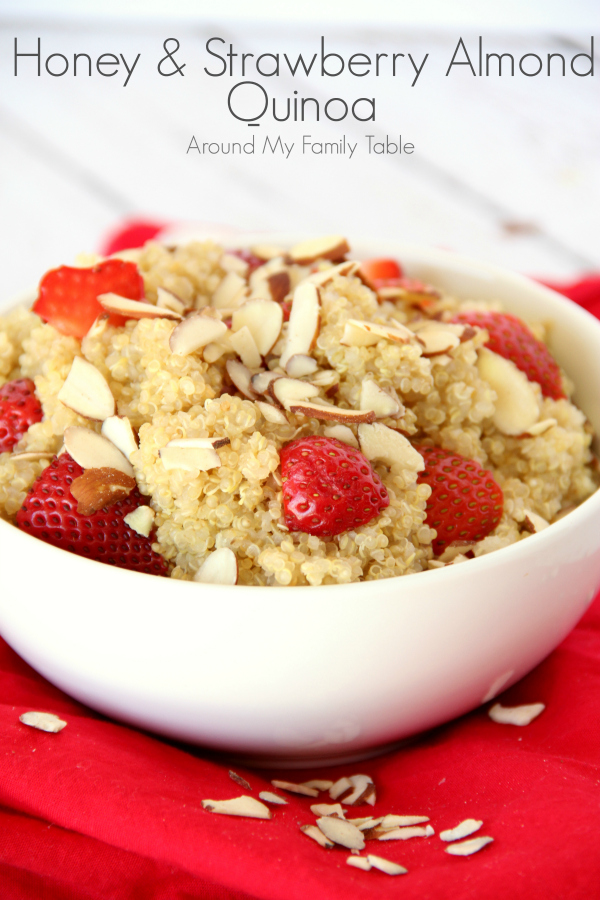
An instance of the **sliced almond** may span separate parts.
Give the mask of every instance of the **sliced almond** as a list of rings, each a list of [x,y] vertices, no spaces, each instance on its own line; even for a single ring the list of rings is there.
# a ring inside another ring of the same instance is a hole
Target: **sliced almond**
[[[323,816],[336,816],[339,818],[345,818],[345,812],[340,803],[333,804],[319,803],[311,805],[310,809],[313,814],[318,817]]]
[[[250,251],[257,257],[262,260],[267,261],[284,256],[285,252],[282,248],[276,245],[264,243],[258,243],[260,244],[255,244],[250,247]]]
[[[524,726],[529,724],[538,716],[542,713],[545,708],[545,704],[541,703],[527,704],[514,707],[505,707],[497,703],[489,709],[488,714],[493,721],[502,724],[509,724],[519,726]]]
[[[247,326],[244,326],[237,331],[230,334],[230,344],[241,360],[244,365],[251,369],[260,367],[262,362],[262,358],[259,352],[252,334]]]
[[[226,363],[226,370],[230,379],[234,385],[243,395],[252,400],[256,400],[257,394],[251,385],[252,373],[250,369],[239,361],[230,359]]]
[[[281,306],[273,301],[261,298],[248,300],[235,310],[232,317],[232,331],[236,332],[245,326],[250,330],[259,352],[263,356],[267,355],[279,338],[283,322],[283,312]]]
[[[319,791],[313,788],[308,787],[303,784],[291,783],[286,781],[272,780],[271,783],[273,787],[288,791],[289,792],[311,797],[318,797]]]
[[[290,258],[296,263],[302,265],[307,265],[319,259],[327,259],[336,262],[342,260],[345,255],[350,249],[348,243],[344,237],[337,235],[307,240],[295,245],[289,252]]]
[[[349,793],[343,794],[340,799],[345,805],[354,806],[366,803],[374,806],[376,797],[375,786],[371,777],[367,775],[357,774],[349,777],[349,781],[352,789]]]
[[[383,418],[396,415],[401,411],[402,407],[397,397],[392,396],[381,388],[371,379],[365,379],[362,383],[359,405],[361,409],[373,410],[377,418]]]
[[[508,435],[518,435],[529,431],[539,417],[539,406],[535,391],[524,373],[519,370],[513,362],[484,347],[478,351],[478,370],[480,377],[490,385],[497,394],[495,409],[492,419],[497,429],[502,433]]]
[[[172,292],[159,286],[157,289],[157,297],[156,306],[158,309],[169,310],[176,313],[180,316],[183,316],[186,307],[180,298]]]
[[[199,311],[186,316],[173,330],[169,339],[169,346],[172,353],[179,355],[188,355],[204,347],[212,342],[217,342],[224,337],[228,330],[226,325],[217,319],[204,315]]]
[[[422,355],[428,357],[447,353],[460,345],[460,337],[455,334],[449,329],[433,323],[418,331],[418,339],[423,345]]]
[[[272,371],[263,371],[252,375],[251,373],[251,380],[250,382],[252,390],[257,394],[267,394],[269,391],[269,386],[272,381],[278,378],[283,377],[281,373],[277,373]]]
[[[77,511],[80,515],[89,516],[98,511],[114,504],[127,497],[136,486],[135,478],[113,468],[103,467],[86,469],[82,474],[73,480],[70,486],[71,493],[77,501]]]
[[[259,794],[259,798],[267,803],[271,803],[275,805],[287,805],[289,802],[282,797],[272,792],[268,791],[260,791]]]
[[[263,401],[256,401],[256,404],[259,408],[266,421],[275,424],[283,425],[288,424],[288,419],[284,412],[280,408]]]
[[[304,834],[312,839],[326,849],[331,849],[335,846],[335,842],[327,838],[323,832],[314,824],[309,824],[305,825],[301,825],[300,829]]]
[[[144,537],[149,537],[154,524],[155,514],[154,510],[149,505],[141,505],[124,517],[124,522],[134,531]]]
[[[318,365],[316,360],[310,356],[302,354],[294,354],[289,358],[285,367],[287,374],[293,378],[298,378],[311,375],[316,372]]]
[[[474,854],[493,841],[493,838],[488,836],[480,836],[482,837],[475,838],[458,843],[453,843],[444,848],[446,853],[457,856],[468,856]]]
[[[333,782],[329,780],[319,779],[314,779],[301,783],[306,787],[315,789],[318,791],[327,791],[333,786]]]
[[[119,470],[127,475],[134,476],[134,470],[130,463],[111,441],[87,428],[79,426],[70,426],[65,429],[63,438],[65,449],[73,459],[77,463],[85,469],[102,468],[106,467]]]
[[[373,868],[375,868],[384,873],[392,876],[406,874],[408,870],[404,867],[394,862],[372,854],[368,854],[366,858]]]
[[[480,829],[483,823],[481,820],[467,819],[459,823],[456,827],[440,832],[439,836],[442,841],[449,842],[458,840],[467,837]]]
[[[348,820],[363,832],[366,832],[376,828],[377,826],[381,824],[383,817],[362,817],[364,818],[348,819]]]
[[[30,711],[19,716],[19,721],[28,726],[50,733],[59,733],[68,723],[57,716],[58,715],[38,711]]]
[[[276,402],[280,404],[283,408],[288,409],[296,402],[310,399],[319,395],[319,389],[311,383],[288,377],[281,377],[271,381],[268,387],[269,393]]]
[[[167,443],[166,447],[178,447],[192,449],[211,449],[215,450],[230,444],[230,439],[227,437],[204,437],[200,438],[181,438],[173,439]]]
[[[265,819],[271,819],[272,815],[268,807],[251,796],[243,795],[239,797],[226,800],[212,800],[206,799],[201,801],[203,808],[209,812],[220,814]]]
[[[325,369],[315,372],[310,379],[313,385],[326,388],[339,384],[340,378],[339,374],[333,369]]]
[[[22,452],[12,453],[10,457],[10,461],[32,461],[49,460],[53,459],[56,454],[44,451],[24,451]]]
[[[377,344],[382,339],[404,344],[416,340],[415,334],[409,329],[399,324],[393,325],[372,323],[360,320],[350,319],[346,322],[340,343],[349,346],[369,346]]]
[[[225,252],[220,258],[219,263],[222,269],[227,272],[233,272],[238,275],[243,279],[247,277],[249,266],[245,260],[234,254]]]
[[[62,403],[83,417],[100,421],[113,415],[115,411],[115,401],[109,385],[100,371],[93,365],[81,357],[75,357],[68,375],[57,396]]]
[[[538,533],[546,529],[550,523],[540,515],[530,510],[526,509],[525,512],[525,517],[523,523],[523,530],[527,530],[531,533]]]
[[[138,449],[138,444],[129,419],[125,416],[118,416],[114,415],[105,419],[102,425],[101,434],[115,445],[123,454],[129,460],[132,453]]]
[[[351,866],[365,871],[371,871],[372,866],[367,857],[364,857],[352,855],[346,859],[346,863]]]
[[[337,265],[334,265],[311,274],[307,280],[318,286],[325,286],[331,282],[336,276],[350,276],[356,273],[361,265],[356,261],[347,260]]]
[[[558,424],[557,420],[554,418],[547,418],[532,425],[525,434],[524,436],[529,436],[533,437],[538,436],[544,433],[552,427]]]
[[[408,469],[412,470],[416,473],[424,470],[425,464],[422,456],[414,448],[406,437],[399,432],[381,423],[359,425],[358,436],[361,451],[369,461],[378,460],[389,466],[396,464]]]
[[[235,272],[229,271],[225,276],[218,286],[211,299],[211,306],[217,309],[222,308],[236,308],[246,299],[248,291],[247,285],[245,278]]]
[[[237,583],[238,573],[238,565],[235,553],[230,548],[220,548],[211,552],[206,558],[194,576],[194,581],[198,583],[211,584],[234,585]]]
[[[162,307],[142,301],[138,301],[123,297],[115,293],[109,292],[98,296],[97,299],[100,304],[107,312],[120,315],[128,319],[159,318],[165,318],[175,320],[181,320],[181,314],[169,308]]]
[[[229,777],[236,783],[241,786],[245,789],[250,791],[252,788],[249,782],[244,778],[232,770],[229,770],[228,773]]]
[[[439,560],[444,563],[451,563],[460,555],[466,556],[466,554],[473,551],[476,546],[476,543],[465,541],[460,541],[456,540],[447,545],[442,554],[440,555]]]
[[[388,829],[400,827],[416,825],[429,822],[429,817],[420,815],[404,815],[388,814],[382,818],[380,825],[382,829]]]
[[[214,449],[203,448],[170,446],[166,446],[159,450],[159,456],[166,470],[181,469],[188,471],[208,471],[212,469],[220,467],[221,463],[219,455]]]
[[[329,794],[330,798],[336,800],[344,794],[352,791],[353,787],[352,783],[347,776],[343,776],[334,783],[329,789]]]
[[[316,340],[320,325],[320,295],[317,286],[310,282],[304,281],[294,291],[286,338],[280,360],[280,364],[284,369],[293,355],[308,355]]]
[[[267,276],[266,281],[271,299],[280,304],[290,292],[291,282],[289,272],[285,269],[271,273]]]
[[[318,818],[316,823],[319,829],[328,839],[336,844],[352,849],[361,850],[365,847],[365,840],[361,831],[346,820],[332,816],[326,816]]]
[[[405,840],[417,837],[430,837],[435,833],[433,828],[429,825],[423,827],[416,825],[412,826],[397,827],[392,829],[383,829],[378,835],[378,841]]]
[[[303,415],[313,418],[324,420],[331,420],[353,424],[374,422],[375,414],[372,410],[365,410],[361,411],[344,409],[331,405],[327,405],[306,401],[296,401],[289,408],[292,413]]]
[[[338,424],[336,425],[324,427],[323,432],[325,436],[334,438],[357,449],[359,448],[358,441],[351,429],[347,425]]]

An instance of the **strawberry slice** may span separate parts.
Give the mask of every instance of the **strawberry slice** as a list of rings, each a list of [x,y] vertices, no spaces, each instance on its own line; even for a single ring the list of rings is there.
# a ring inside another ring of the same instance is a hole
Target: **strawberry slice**
[[[396,260],[389,258],[373,258],[362,261],[360,265],[360,269],[365,278],[377,288],[386,285],[390,279],[397,279],[403,277],[403,272],[401,266]]]
[[[565,397],[560,370],[545,344],[536,338],[524,322],[513,314],[488,311],[469,310],[458,313],[450,321],[454,323],[468,324],[486,329],[489,335],[488,349],[513,362],[527,377],[530,381],[539,383],[544,396],[557,400]]]
[[[114,566],[162,576],[167,574],[167,561],[152,549],[152,540],[136,533],[124,521],[124,517],[141,505],[148,503],[136,488],[125,498],[90,515],[82,515],[77,511],[78,504],[69,487],[85,471],[67,453],[63,453],[52,461],[33,485],[15,519],[18,527],[43,541],[78,555]]]
[[[26,432],[32,424],[41,421],[43,415],[41,405],[35,393],[35,385],[31,379],[21,379],[5,383],[0,389],[0,453],[10,451]]]
[[[280,454],[283,484],[282,488],[285,523],[290,531],[300,531],[319,536],[332,536],[359,527],[374,518],[381,510],[390,504],[386,489],[366,458],[358,451],[336,439],[313,435],[292,441],[285,445]]]
[[[111,292],[133,300],[143,299],[144,293],[144,282],[135,264],[118,259],[108,259],[90,268],[79,268],[63,266],[46,273],[41,280],[37,299],[32,307],[33,311],[63,334],[83,338],[98,316],[105,313],[97,299],[98,295]],[[121,326],[127,321],[124,317],[112,314],[109,319],[110,324]]]
[[[477,462],[437,447],[414,446],[423,457],[426,468],[418,475],[418,482],[428,484],[433,491],[427,503],[427,524],[438,532],[432,546],[435,554],[439,556],[449,544],[455,541],[479,541],[491,533],[499,524],[503,510],[503,493],[490,472],[482,468]]]

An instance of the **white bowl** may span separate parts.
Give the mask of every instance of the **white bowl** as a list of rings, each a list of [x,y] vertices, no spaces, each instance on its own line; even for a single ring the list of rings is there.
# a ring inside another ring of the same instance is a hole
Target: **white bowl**
[[[363,758],[477,707],[525,675],[561,641],[580,618],[600,585],[600,491],[559,522],[515,545],[455,567],[381,581],[341,586],[266,588],[211,586],[155,578],[92,562],[54,548],[0,521],[0,632],[16,651],[54,684],[87,705],[124,722],[263,765],[305,766]],[[357,243],[354,250],[361,256],[394,256],[402,260],[408,274],[435,283],[458,296],[502,301],[506,309],[528,318],[553,321],[552,351],[577,384],[575,399],[600,434],[600,322],[570,302],[523,277],[438,250],[388,243]]]

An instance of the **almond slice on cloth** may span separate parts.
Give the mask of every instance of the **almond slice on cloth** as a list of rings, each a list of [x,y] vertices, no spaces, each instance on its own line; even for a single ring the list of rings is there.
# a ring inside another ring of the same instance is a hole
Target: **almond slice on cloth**
[[[226,325],[222,321],[205,315],[201,312],[194,312],[185,317],[173,330],[169,339],[169,345],[171,352],[177,355],[188,355],[200,349],[213,342],[217,342],[224,337],[228,330]]]
[[[115,414],[115,401],[109,385],[100,371],[93,365],[81,357],[75,357],[68,375],[57,396],[62,403],[83,417],[98,420],[103,420]]]
[[[229,271],[225,276],[212,296],[211,301],[211,306],[216,309],[225,308],[236,308],[246,299],[248,288],[244,277],[235,272]]]
[[[50,733],[57,733],[67,726],[67,722],[61,719],[56,714],[34,711],[30,711],[19,716],[19,721],[27,726]]]
[[[309,824],[307,825],[301,825],[300,830],[307,836],[314,840],[321,846],[327,849],[331,849],[335,847],[335,842],[327,838],[323,832],[314,824]]]
[[[353,790],[352,783],[347,776],[343,776],[335,782],[329,789],[329,795],[331,799],[336,800],[344,794]]]
[[[276,794],[272,792],[268,791],[261,791],[258,798],[268,803],[271,803],[275,805],[287,805],[288,801]]]
[[[134,531],[144,537],[149,537],[153,527],[155,518],[155,512],[149,505],[141,505],[124,517],[124,522]]]
[[[296,402],[310,399],[319,396],[319,388],[308,382],[284,376],[271,381],[268,386],[268,391],[272,398],[282,407],[289,410],[292,405]]]
[[[283,324],[283,311],[280,305],[271,300],[260,298],[245,301],[233,314],[231,327],[233,332],[238,332],[244,325],[248,328],[254,339],[257,349],[261,356],[266,356],[278,340]]]
[[[325,237],[307,240],[295,245],[289,252],[289,256],[292,261],[300,265],[307,265],[319,259],[326,259],[336,262],[342,260],[345,254],[349,252],[350,248],[344,236],[334,235]]]
[[[327,791],[333,786],[333,782],[329,780],[319,779],[314,779],[301,783],[305,787],[315,789],[318,791]]]
[[[127,416],[112,415],[104,420],[101,429],[101,434],[115,445],[123,454],[129,460],[132,453],[139,448],[138,444],[129,419]]]
[[[209,812],[220,814],[265,819],[272,819],[272,814],[268,807],[251,796],[243,795],[242,796],[226,800],[214,800],[206,799],[201,801],[203,808]]]
[[[280,364],[284,369],[293,355],[308,355],[313,347],[319,332],[320,324],[320,310],[321,304],[319,290],[312,282],[304,281],[294,291],[287,332],[283,350],[280,359]]]
[[[156,318],[163,318],[175,320],[181,320],[181,314],[172,309],[164,307],[160,307],[143,301],[138,301],[123,297],[117,294],[109,292],[104,294],[98,295],[97,299],[100,304],[107,312],[117,314],[129,319]]]
[[[226,361],[226,371],[234,386],[246,397],[251,400],[257,400],[257,393],[253,388],[251,382],[253,376],[251,370],[240,361],[231,359]]]
[[[238,573],[238,566],[237,559],[234,552],[228,548],[220,548],[212,551],[206,558],[194,576],[194,581],[200,583],[211,584],[234,585],[237,583]]]
[[[452,843],[444,848],[446,853],[457,856],[468,856],[474,854],[493,841],[493,838],[489,836],[483,836],[457,843]]]
[[[375,868],[389,875],[397,875],[406,874],[408,870],[404,867],[394,862],[372,854],[368,854],[366,858],[373,868]]]
[[[349,319],[346,323],[340,343],[349,346],[369,346],[377,344],[380,340],[384,339],[398,343],[407,343],[418,340],[412,331],[399,323],[393,325],[372,323],[361,320]]]
[[[336,816],[339,818],[345,818],[345,812],[340,803],[334,804],[319,803],[311,805],[310,809],[313,814],[318,817],[323,816]]]
[[[388,829],[407,826],[418,825],[424,823],[429,822],[429,816],[413,815],[404,815],[388,814],[382,818],[380,825],[382,829]]]
[[[351,429],[346,425],[338,424],[336,425],[328,426],[323,429],[323,432],[325,436],[334,438],[355,448],[358,449],[359,447],[358,441]]]
[[[396,415],[401,411],[401,405],[398,399],[392,396],[380,387],[371,379],[365,379],[362,383],[359,403],[360,409],[372,410],[378,419]]]
[[[365,871],[371,871],[372,866],[367,857],[355,856],[351,855],[346,859],[346,863],[351,866]]]
[[[70,490],[73,496],[77,501],[77,511],[80,515],[88,516],[127,497],[136,486],[135,478],[113,468],[104,467],[86,469],[82,474],[73,480],[70,486]]]
[[[357,827],[361,831],[365,832],[373,830],[378,826],[380,826],[383,819],[383,817],[361,817],[363,818],[347,819],[349,821]]]
[[[427,838],[431,836],[435,833],[434,829],[429,825],[422,827],[418,826],[407,826],[390,829],[384,829],[381,831],[376,827],[378,841],[406,840],[418,837],[422,837]]]
[[[469,836],[479,830],[483,823],[481,820],[465,819],[452,829],[447,829],[439,833],[439,836],[442,841],[449,842],[455,841]]]
[[[289,792],[311,797],[318,797],[319,791],[302,784],[292,783],[275,779],[270,782],[272,786]]]
[[[189,447],[171,447],[167,446],[159,450],[159,456],[166,470],[181,469],[188,471],[208,471],[212,469],[220,467],[221,463],[219,455],[214,449]]]
[[[292,413],[299,414],[312,418],[342,422],[346,422],[351,424],[370,423],[374,421],[375,417],[375,413],[370,410],[353,410],[345,409],[328,404],[306,401],[294,401],[289,408]]]
[[[367,775],[357,774],[348,777],[352,790],[348,793],[343,793],[340,797],[342,803],[349,806],[357,806],[365,803],[370,805],[374,805],[376,800],[376,793],[375,786],[371,777]]]
[[[361,451],[368,460],[378,460],[389,466],[396,464],[412,470],[416,473],[424,470],[425,466],[423,458],[403,434],[381,423],[368,424],[359,425],[358,432],[358,438]]]
[[[499,703],[495,703],[488,711],[489,716],[495,723],[523,726],[530,724],[534,719],[542,713],[545,708],[545,704],[541,703],[527,704],[514,707],[504,707]]]
[[[247,326],[244,326],[237,331],[230,334],[229,341],[231,346],[240,358],[243,364],[249,368],[254,369],[260,367],[262,362],[262,358],[259,352],[252,334]]]
[[[183,316],[186,307],[180,298],[172,292],[162,287],[157,287],[157,295],[156,308],[168,310],[176,313],[180,316]]]
[[[516,436],[529,431],[539,417],[539,408],[537,396],[531,384],[524,373],[511,361],[484,347],[479,349],[477,366],[480,377],[490,385],[497,394],[495,409],[492,419],[496,427],[501,433],[511,436]]]
[[[80,426],[70,426],[65,429],[63,438],[64,442],[64,448],[73,459],[77,463],[85,469],[111,468],[116,469],[130,476],[134,477],[134,470],[130,463],[117,447],[110,441],[90,429]]]
[[[360,850],[365,848],[365,840],[361,831],[346,820],[333,816],[326,816],[318,818],[316,823],[320,831],[331,841],[339,845],[352,849]]]
[[[229,777],[236,783],[249,791],[253,789],[248,781],[233,770],[229,770],[228,773]]]
[[[259,408],[266,421],[270,422],[272,424],[288,424],[288,420],[284,412],[280,408],[263,401],[256,401],[256,404]]]

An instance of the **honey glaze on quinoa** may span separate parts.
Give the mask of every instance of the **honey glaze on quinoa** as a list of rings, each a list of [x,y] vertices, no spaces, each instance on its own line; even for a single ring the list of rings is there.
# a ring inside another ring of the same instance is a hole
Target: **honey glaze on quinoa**
[[[145,297],[136,317],[117,327],[100,315],[82,340],[62,333],[22,306],[0,318],[0,384],[31,378],[44,413],[10,451],[0,455],[0,514],[12,523],[32,485],[62,446],[65,430],[76,425],[121,445],[153,513],[153,548],[168,561],[171,577],[188,580],[215,567],[211,580],[221,578],[214,551],[226,548],[236,556],[238,585],[316,585],[388,578],[460,562],[527,538],[584,500],[597,488],[590,429],[582,412],[569,400],[573,385],[561,374],[565,397],[548,397],[508,360],[490,369],[487,329],[458,323],[465,310],[490,310],[481,303],[459,301],[430,286],[399,277],[378,280],[376,266],[361,272],[344,238],[336,235],[285,248],[265,244],[243,252],[227,251],[210,241],[171,248],[149,241],[142,250],[126,252],[143,277]],[[361,452],[390,502],[371,519],[334,535],[293,531],[286,526],[280,455],[283,446],[310,436],[340,441]],[[490,472],[504,499],[489,533],[442,546],[428,516],[432,487],[418,476],[425,466],[419,447],[435,447],[465,459]],[[58,398],[66,381],[82,392],[74,360],[81,358],[96,369],[115,400],[116,412],[104,421],[81,415],[88,407],[71,408]],[[504,378],[514,379],[527,397],[529,413],[526,428],[512,422],[510,406],[497,410]],[[545,339],[543,326],[532,325],[536,338]]]

